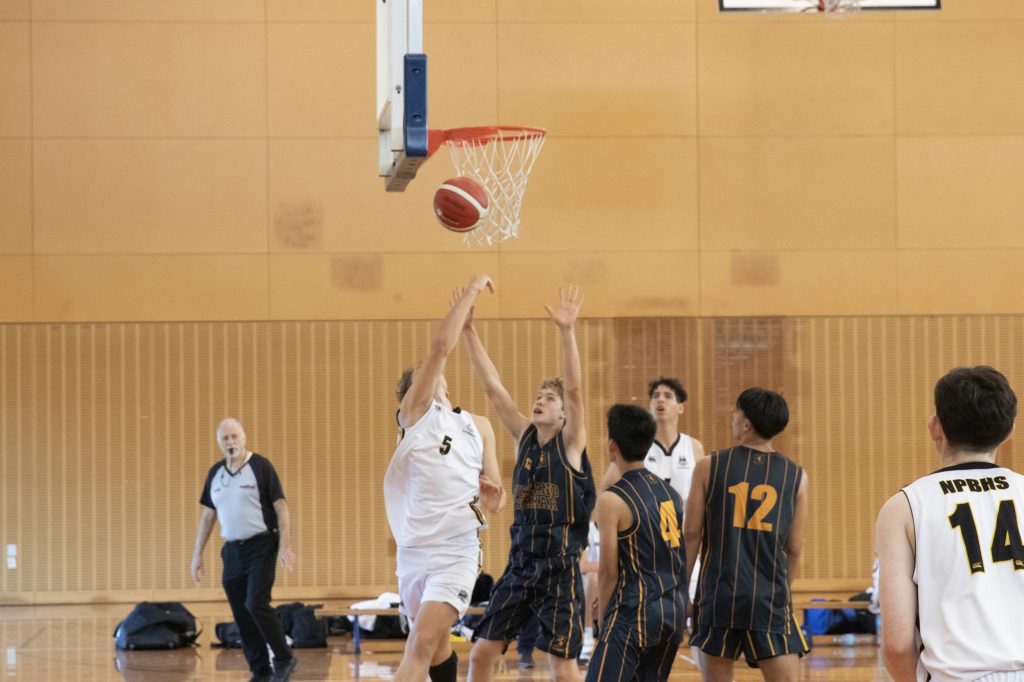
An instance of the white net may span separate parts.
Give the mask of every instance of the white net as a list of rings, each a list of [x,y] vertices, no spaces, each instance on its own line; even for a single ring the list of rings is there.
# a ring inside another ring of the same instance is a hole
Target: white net
[[[470,177],[483,185],[488,194],[488,210],[483,224],[463,236],[467,245],[489,245],[518,236],[520,212],[527,181],[544,141],[546,131],[536,128],[510,127],[497,127],[453,129],[445,132],[445,141],[458,175]]]
[[[809,6],[801,11],[808,12],[818,12],[839,15],[847,14],[857,12],[861,9],[861,0],[806,0]]]

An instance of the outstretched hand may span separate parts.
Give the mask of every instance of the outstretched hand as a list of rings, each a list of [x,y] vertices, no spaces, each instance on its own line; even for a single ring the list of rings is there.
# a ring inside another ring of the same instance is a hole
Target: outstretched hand
[[[558,305],[554,308],[548,305],[544,306],[550,317],[558,327],[565,329],[572,327],[578,317],[580,305],[582,301],[582,294],[578,286],[570,284],[560,288],[560,300]]]
[[[467,288],[474,289],[480,293],[486,287],[492,294],[496,291],[492,280],[489,275],[483,273],[479,273],[472,276],[468,285]]]

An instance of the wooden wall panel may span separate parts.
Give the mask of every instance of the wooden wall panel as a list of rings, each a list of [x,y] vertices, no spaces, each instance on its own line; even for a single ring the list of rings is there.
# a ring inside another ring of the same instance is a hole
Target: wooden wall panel
[[[382,481],[394,443],[394,383],[403,368],[417,362],[429,344],[433,323],[425,321],[261,322],[2,325],[0,331],[0,522],[5,544],[18,544],[18,568],[0,571],[0,603],[159,598],[220,599],[218,538],[207,551],[208,577],[200,587],[192,586],[188,571],[202,481],[217,457],[213,431],[220,418],[236,415],[246,426],[251,446],[275,462],[292,506],[299,563],[296,572],[279,577],[277,596],[357,596],[394,588],[394,553],[381,498]],[[776,444],[808,469],[811,480],[811,516],[804,579],[820,583],[866,581],[871,566],[873,523],[880,504],[903,484],[938,467],[926,430],[934,381],[953,365],[989,363],[1003,370],[1018,389],[1024,382],[1024,364],[1018,352],[1024,319],[1018,316],[883,317],[585,319],[578,328],[585,377],[590,458],[598,477],[606,467],[604,412],[614,401],[647,404],[646,382],[663,374],[679,377],[691,394],[682,425],[710,450],[729,445],[728,419],[738,392],[756,384],[781,391],[790,403],[793,419]],[[542,378],[560,373],[558,330],[546,319],[479,321],[481,334],[518,405],[528,407]],[[515,447],[484,399],[462,348],[450,359],[448,377],[453,402],[490,416],[498,432],[499,460],[508,485]],[[510,508],[495,516],[484,535],[486,571],[499,574],[507,558]],[[1005,465],[1021,467],[1013,440],[999,455]]]

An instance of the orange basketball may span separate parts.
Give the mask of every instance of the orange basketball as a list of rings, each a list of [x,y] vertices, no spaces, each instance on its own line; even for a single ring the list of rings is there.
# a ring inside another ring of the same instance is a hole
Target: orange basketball
[[[469,177],[461,176],[445,180],[435,193],[433,205],[435,214],[439,222],[448,229],[457,232],[467,232],[476,228],[486,217],[489,203],[487,193],[483,186]]]

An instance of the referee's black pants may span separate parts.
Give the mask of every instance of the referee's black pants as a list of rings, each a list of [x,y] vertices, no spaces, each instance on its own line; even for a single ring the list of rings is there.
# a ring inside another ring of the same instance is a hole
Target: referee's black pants
[[[224,565],[222,581],[243,645],[244,654],[251,670],[254,675],[268,675],[273,672],[267,649],[268,644],[273,652],[277,667],[292,656],[281,625],[270,603],[272,589],[275,578],[279,539],[277,534],[269,532],[245,540],[225,542],[221,552]]]

